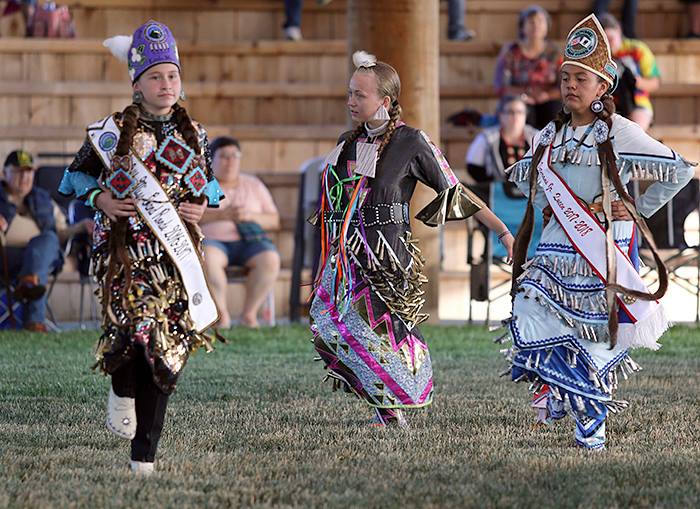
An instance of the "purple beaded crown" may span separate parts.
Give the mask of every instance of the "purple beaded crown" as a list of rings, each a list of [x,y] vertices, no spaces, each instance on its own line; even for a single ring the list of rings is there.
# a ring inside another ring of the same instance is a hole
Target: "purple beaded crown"
[[[147,70],[157,64],[166,63],[171,63],[180,68],[179,56],[175,39],[167,26],[154,20],[150,20],[141,26],[134,32],[128,56],[128,70],[133,83]]]

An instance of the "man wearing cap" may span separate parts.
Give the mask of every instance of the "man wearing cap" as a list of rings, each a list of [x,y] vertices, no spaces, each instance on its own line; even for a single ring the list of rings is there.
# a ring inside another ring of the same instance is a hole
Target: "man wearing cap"
[[[59,209],[54,204],[48,191],[34,186],[35,168],[31,154],[23,150],[15,150],[8,155],[4,164],[3,178],[0,188],[0,228],[4,248],[0,253],[6,260],[7,272],[1,275],[5,279],[17,277],[17,283],[13,298],[26,304],[24,328],[31,331],[46,332],[45,318],[46,304],[46,286],[49,274],[59,268],[63,262],[57,226],[64,230],[65,220]]]

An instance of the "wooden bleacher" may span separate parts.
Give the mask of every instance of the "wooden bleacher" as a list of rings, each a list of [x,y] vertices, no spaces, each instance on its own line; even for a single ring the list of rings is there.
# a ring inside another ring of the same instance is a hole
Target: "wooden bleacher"
[[[283,19],[282,0],[64,0],[58,3],[70,5],[79,36],[83,38],[100,38],[121,33],[131,33],[135,20],[157,19],[169,25],[181,42],[206,43],[229,43],[237,41],[280,39]],[[518,12],[530,4],[529,0],[468,0],[467,25],[477,31],[477,40],[501,41],[512,37],[516,30]],[[640,36],[649,39],[676,37],[686,32],[686,17],[683,5],[676,0],[639,0],[637,25]],[[346,0],[334,0],[328,5],[320,8],[311,1],[305,2],[302,19],[302,30],[306,39],[345,39],[347,35]],[[563,39],[572,25],[590,11],[591,1],[540,0],[536,2],[549,11],[552,18],[551,37]],[[19,35],[22,29],[17,17],[0,22],[0,35]],[[445,37],[447,22],[446,2],[441,2],[441,35]],[[613,0],[611,10],[619,14],[622,0]]]
[[[346,70],[346,46],[344,41],[307,41],[300,43],[266,41],[258,43],[238,43],[231,45],[181,46],[188,110],[208,127],[212,135],[233,131],[248,143],[243,166],[249,171],[293,172],[304,159],[328,149],[345,123],[344,93]],[[0,150],[6,151],[20,144],[31,150],[74,152],[82,141],[84,126],[109,111],[121,109],[130,101],[130,90],[123,66],[106,51],[98,40],[43,40],[0,38],[0,67],[3,71],[0,87],[0,105],[6,113],[0,121]],[[664,83],[655,97],[657,134],[665,139],[666,126],[699,124],[700,41],[679,41],[660,40],[649,42],[657,56]],[[496,100],[490,82],[498,46],[492,43],[461,43],[443,42],[441,49],[441,118],[467,106],[484,111],[492,111]],[[672,140],[686,137],[685,129],[670,130]]]
[[[211,137],[227,133],[239,137],[243,146],[243,170],[258,174],[269,185],[284,220],[281,231],[273,235],[282,255],[283,271],[276,293],[278,314],[286,315],[299,165],[309,158],[329,151],[346,124],[345,95],[348,65],[345,12],[346,0],[335,0],[323,9],[306,1],[303,22],[304,42],[281,41],[282,0],[168,0],[166,10],[160,0],[69,0],[79,37],[73,40],[25,39],[6,35],[21,32],[17,16],[0,20],[0,155],[20,146],[35,152],[74,152],[82,144],[85,125],[128,104],[131,93],[124,65],[113,58],[101,43],[103,37],[132,31],[136,23],[152,17],[168,24],[178,38],[189,112],[206,126]],[[700,42],[671,39],[685,30],[683,6],[675,0],[639,0],[638,31],[655,52],[663,79],[662,87],[652,98],[657,110],[653,134],[694,161],[700,158]],[[503,41],[514,38],[518,11],[531,3],[526,0],[468,0],[467,25],[477,30],[478,39],[465,43],[442,40],[440,50],[441,120],[466,107],[491,113],[497,100],[491,85],[495,58]],[[569,27],[583,15],[588,2],[539,1],[552,15],[552,35],[561,41]],[[456,170],[463,172],[465,150],[476,132],[472,129],[443,126],[441,143]],[[464,246],[463,230],[453,226],[446,230],[449,245]],[[461,246],[449,253],[444,266],[464,267]],[[70,295],[75,295],[75,283],[68,274],[64,278]],[[442,37],[446,31],[446,6],[441,4]],[[58,319],[72,316],[70,307],[63,313],[57,308]],[[613,10],[619,11],[621,1],[613,1]],[[454,285],[454,272],[447,276]]]

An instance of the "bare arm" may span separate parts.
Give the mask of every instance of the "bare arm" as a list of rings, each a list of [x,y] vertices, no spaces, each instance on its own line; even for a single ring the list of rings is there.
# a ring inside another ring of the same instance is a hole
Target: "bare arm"
[[[660,85],[660,80],[658,77],[646,78],[640,76],[636,78],[636,87],[641,90],[650,93],[655,92],[659,89]]]
[[[491,230],[498,234],[500,242],[504,245],[508,253],[508,261],[512,260],[512,253],[514,238],[504,223],[487,207],[484,207],[473,216]]]
[[[256,222],[264,231],[276,231],[280,229],[280,218],[278,213],[261,213],[253,214],[246,211],[239,207],[229,207],[227,208],[213,209],[209,208],[205,211],[200,223],[201,224],[218,221],[249,222]]]
[[[233,220],[231,207],[223,207],[218,208],[207,208],[204,213],[201,220],[200,219],[200,224],[204,224],[217,221],[222,221]]]

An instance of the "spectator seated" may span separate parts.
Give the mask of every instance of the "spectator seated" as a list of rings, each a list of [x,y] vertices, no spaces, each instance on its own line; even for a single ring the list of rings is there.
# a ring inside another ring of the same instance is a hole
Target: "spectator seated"
[[[223,190],[226,198],[218,209],[206,211],[201,223],[205,239],[205,266],[220,316],[218,326],[224,328],[230,326],[231,319],[226,302],[226,291],[228,280],[226,272],[228,266],[244,267],[245,271],[245,295],[241,323],[255,328],[258,324],[257,316],[262,304],[272,289],[280,270],[280,258],[275,246],[265,232],[279,229],[280,218],[270,192],[259,179],[254,176],[240,173],[241,150],[238,141],[232,138],[222,137],[213,141],[211,147],[213,171]]]
[[[18,277],[12,297],[25,305],[23,327],[29,331],[47,332],[45,320],[47,298],[46,291],[49,275],[60,270],[63,260],[57,228],[58,223],[62,214],[45,190],[34,186],[34,177],[35,169],[32,156],[25,151],[17,150],[9,154],[4,165],[3,181],[0,187],[0,227],[3,243],[2,255],[3,259],[4,278],[8,283]]]

